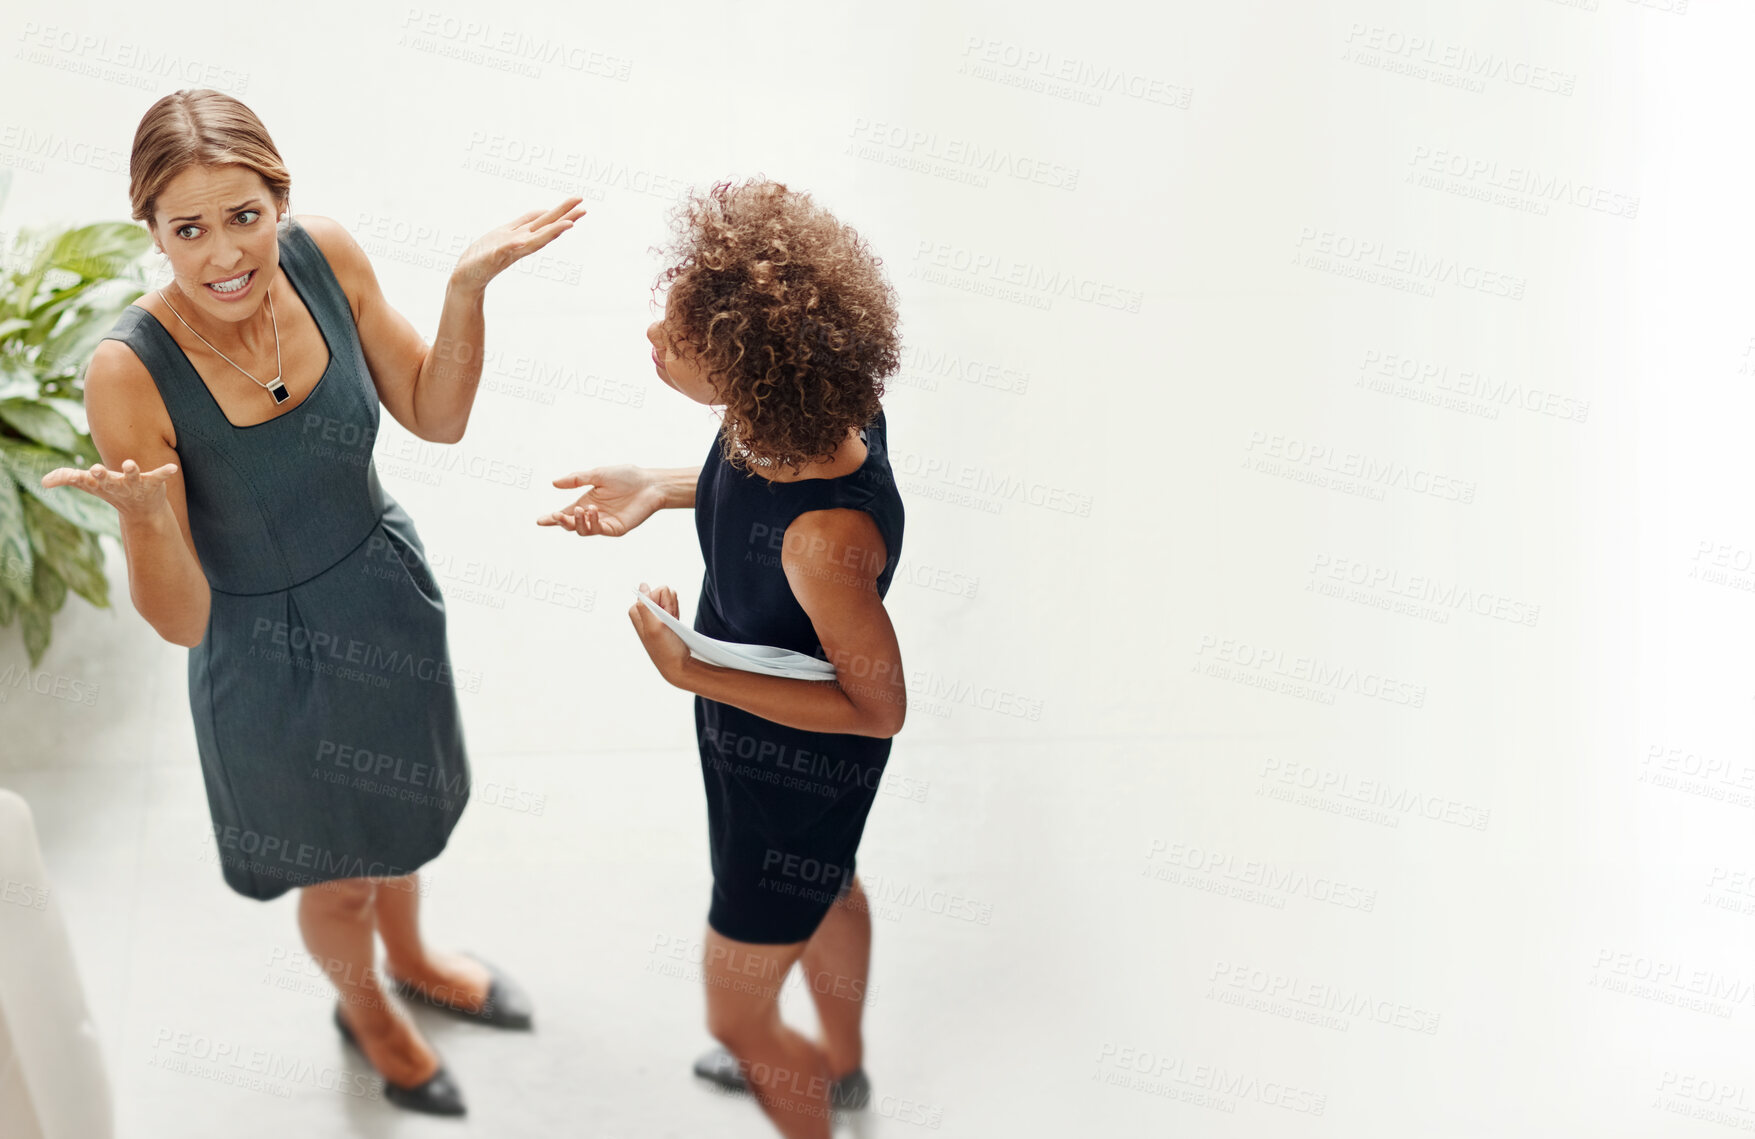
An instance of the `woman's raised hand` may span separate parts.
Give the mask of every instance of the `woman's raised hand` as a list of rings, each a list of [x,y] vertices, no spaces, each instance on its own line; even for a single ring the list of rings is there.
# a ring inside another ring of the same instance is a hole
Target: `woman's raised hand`
[[[67,485],[75,486],[111,504],[122,514],[147,516],[169,505],[166,489],[167,482],[179,469],[176,463],[167,463],[154,470],[143,472],[133,459],[124,460],[119,472],[97,463],[86,470],[64,467],[51,470],[40,480],[44,489]]]
[[[573,197],[546,211],[532,210],[505,224],[495,228],[473,243],[462,253],[452,276],[479,289],[516,261],[540,249],[571,227],[573,222],[587,212],[577,205],[583,198]]]
[[[553,485],[563,489],[585,487],[586,491],[572,505],[537,519],[537,525],[558,525],[582,536],[596,535],[619,537],[629,532],[663,506],[664,495],[660,480],[654,472],[638,466],[623,464],[573,473],[554,480]]]

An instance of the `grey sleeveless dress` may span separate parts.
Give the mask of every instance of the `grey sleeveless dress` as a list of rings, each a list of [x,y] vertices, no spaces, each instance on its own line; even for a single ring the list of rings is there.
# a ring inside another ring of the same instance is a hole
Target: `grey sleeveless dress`
[[[209,627],[187,658],[190,705],[223,878],[236,892],[265,901],[298,886],[334,879],[409,874],[442,851],[469,797],[470,777],[456,689],[478,684],[475,674],[455,671],[449,660],[444,602],[411,519],[380,485],[372,454],[381,409],[345,295],[310,233],[291,218],[278,227],[280,267],[313,316],[331,355],[327,370],[301,403],[258,425],[234,427],[163,324],[138,305],[127,308],[105,338],[125,341],[150,371],[174,425],[192,536],[212,597]]]

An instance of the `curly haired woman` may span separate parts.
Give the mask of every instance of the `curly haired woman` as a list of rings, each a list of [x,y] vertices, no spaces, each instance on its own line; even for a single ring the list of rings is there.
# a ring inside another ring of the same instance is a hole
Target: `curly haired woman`
[[[699,1060],[696,1073],[729,1088],[750,1089],[783,1136],[826,1138],[832,1109],[862,1107],[868,1097],[860,1028],[872,936],[868,906],[855,872],[855,854],[906,704],[898,640],[883,603],[900,554],[904,510],[888,461],[881,381],[898,367],[897,299],[864,241],[803,194],[760,179],[692,197],[677,214],[663,319],[648,327],[658,378],[692,401],[724,407],[722,429],[701,469],[605,467],[562,477],[556,486],[588,489],[572,506],[538,520],[583,535],[621,536],[663,507],[692,507],[706,568],[694,629],[719,640],[782,647],[828,660],[837,670],[833,681],[798,680],[716,667],[691,656],[682,640],[637,600],[629,615],[661,677],[692,694],[706,796],[713,881],[704,963],[709,1031],[727,1048]],[[823,1026],[819,1044],[783,1024],[778,992],[794,964],[800,964]],[[675,617],[679,605],[672,589],[641,590]]]

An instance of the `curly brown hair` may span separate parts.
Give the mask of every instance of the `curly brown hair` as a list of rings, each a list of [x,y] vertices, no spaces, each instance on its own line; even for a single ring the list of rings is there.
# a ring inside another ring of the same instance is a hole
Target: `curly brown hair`
[[[737,184],[721,182],[705,193],[692,192],[671,217],[676,240],[662,251],[669,261],[653,289],[668,288],[666,327],[711,377],[724,404],[723,454],[729,463],[746,469],[751,458],[793,468],[830,459],[851,429],[871,424],[879,413],[884,379],[899,367],[898,297],[865,240],[803,193],[760,177]]]

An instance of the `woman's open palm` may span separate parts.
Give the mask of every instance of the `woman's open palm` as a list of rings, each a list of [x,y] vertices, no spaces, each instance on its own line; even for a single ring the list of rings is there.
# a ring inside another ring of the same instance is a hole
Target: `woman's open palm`
[[[168,503],[166,488],[168,481],[179,469],[176,463],[167,463],[151,471],[142,471],[132,458],[124,461],[120,470],[111,469],[100,463],[85,469],[62,467],[48,472],[40,482],[44,488],[72,485],[88,492],[108,503],[124,514],[140,513],[149,514]]]
[[[582,536],[598,535],[616,537],[626,534],[648,518],[663,505],[663,490],[653,472],[637,466],[624,464],[573,473],[554,480],[554,486],[564,489],[586,487],[586,491],[572,505],[537,519],[537,525],[558,525]]]
[[[490,231],[470,245],[460,257],[454,275],[482,287],[512,264],[544,247],[571,227],[587,211],[577,207],[582,198],[573,197],[548,210],[532,210]]]

